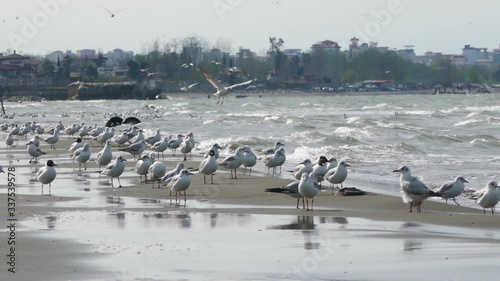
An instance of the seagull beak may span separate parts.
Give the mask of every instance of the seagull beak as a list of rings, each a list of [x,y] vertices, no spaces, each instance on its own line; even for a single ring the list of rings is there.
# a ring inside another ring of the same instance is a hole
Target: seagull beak
[[[462,181],[465,183],[470,183],[466,180]]]
[[[189,175],[195,175],[195,174],[190,172]]]
[[[54,163],[53,166],[57,166],[58,165]]]
[[[345,164],[345,166],[350,167],[350,165],[349,164]]]
[[[393,172],[400,172],[400,170],[393,170]]]

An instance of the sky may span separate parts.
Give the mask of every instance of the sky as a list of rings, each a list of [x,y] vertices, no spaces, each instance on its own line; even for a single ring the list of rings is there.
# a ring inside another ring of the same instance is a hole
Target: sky
[[[157,39],[161,44],[192,36],[202,38],[209,47],[215,47],[218,40],[230,43],[231,51],[235,52],[240,48],[246,48],[263,55],[269,46],[269,36],[284,39],[284,48],[295,48],[308,51],[313,43],[328,39],[339,43],[343,51],[348,49],[349,40],[355,35],[362,42],[378,42],[378,46],[385,46],[396,49],[412,46],[419,55],[429,51],[460,55],[465,44],[490,49],[499,49],[500,39],[498,28],[500,24],[500,0],[457,1],[451,0],[155,0],[2,0],[0,12],[0,52],[15,50],[19,53],[43,55],[58,50],[96,49],[105,52],[117,48],[142,53]],[[114,13],[114,18],[105,8]]]

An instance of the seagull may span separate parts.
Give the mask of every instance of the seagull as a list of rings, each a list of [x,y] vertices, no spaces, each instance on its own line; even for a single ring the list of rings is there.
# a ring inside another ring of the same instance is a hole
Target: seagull
[[[33,144],[33,141],[29,141],[26,145],[28,146],[27,148],[28,154],[32,157],[29,162],[30,163],[32,163],[33,159],[35,164],[37,162],[37,158],[47,153],[43,152],[37,147]]]
[[[214,96],[218,97],[218,101],[217,104],[221,104],[222,105],[224,101],[224,97],[238,87],[249,85],[255,81],[257,80],[255,79],[250,80],[237,84],[231,85],[227,87],[222,86],[221,83],[208,74],[203,68],[199,67],[200,70],[209,83],[215,88],[216,88],[217,92],[213,94]],[[222,97],[222,102],[221,100]]]
[[[140,154],[145,151],[146,145],[144,140],[141,140],[141,141],[134,143],[125,148],[119,149],[120,151],[124,151],[129,153],[133,155],[135,160],[135,156]]]
[[[337,167],[338,163],[336,158],[334,157],[330,157],[328,160],[327,171],[328,171],[336,167]]]
[[[236,173],[236,169],[243,164],[244,158],[244,148],[239,146],[234,154],[227,157],[220,162],[219,161],[219,165],[223,166],[231,170],[231,178],[237,179]],[[233,175],[233,169],[234,171],[234,178]]]
[[[285,194],[297,199],[297,207],[295,208],[299,209],[299,203],[300,199],[302,199],[303,207],[304,210],[305,208],[305,204],[304,197],[300,194],[298,189],[300,181],[301,180],[296,180],[283,187],[273,188],[269,188],[265,190],[265,191],[273,193],[280,193]]]
[[[244,174],[246,173],[246,169],[249,168],[249,173],[251,176],[252,168],[252,167],[256,165],[257,161],[257,158],[255,154],[249,146],[244,146],[244,157],[243,166],[245,167]]]
[[[206,184],[206,175],[210,175],[211,177],[211,184],[213,184],[213,175],[216,171],[218,167],[218,164],[215,155],[215,149],[214,151],[213,149],[209,151],[209,156],[202,161],[199,166],[199,173],[202,173],[204,176],[204,184]]]
[[[77,140],[71,144],[70,148],[67,150],[73,153],[76,150],[82,147],[83,145],[82,140],[81,138],[77,138]]]
[[[417,211],[421,213],[421,206],[424,200],[431,196],[440,196],[431,190],[421,181],[418,178],[411,175],[411,172],[408,166],[404,165],[397,169],[393,171],[401,174],[400,179],[400,186],[402,194],[403,201],[408,204],[409,203],[410,207],[409,212],[413,212],[412,211],[413,204],[417,206]]]
[[[161,140],[160,129],[157,128],[155,134],[152,136],[145,139],[145,142],[150,145],[154,145],[157,142]]]
[[[147,176],[149,168],[153,163],[155,159],[151,159],[148,154],[144,154],[140,156],[133,170],[140,176],[140,182],[143,183],[142,176],[145,176],[145,181],[147,180]]]
[[[174,169],[165,173],[161,180],[161,182],[163,182],[167,184],[171,181],[173,177],[179,174],[184,168],[184,164],[183,162],[179,162]]]
[[[274,147],[266,149],[263,151],[265,155],[267,155],[274,154],[276,150],[277,150],[282,147],[286,145],[284,144],[279,141],[277,141],[276,143],[275,141]]]
[[[118,11],[112,12],[108,9],[104,7],[100,6],[107,11],[110,15],[112,18],[116,16],[115,15],[121,11],[126,10],[125,8],[117,10]]]
[[[44,139],[45,142],[51,145],[51,148],[55,150],[55,148],[54,144],[58,142],[59,140],[59,130],[60,129],[56,128],[52,136],[46,139]]]
[[[459,207],[460,205],[457,201],[456,203],[455,197],[459,196],[464,190],[465,187],[464,184],[469,182],[462,176],[457,176],[453,182],[446,183],[442,185],[438,188],[433,189],[434,192],[438,194],[443,198],[446,200],[446,204],[447,204],[447,200],[451,198]]]
[[[292,172],[292,176],[297,180],[300,180],[302,176],[303,173],[309,173],[313,172],[313,168],[312,163],[310,159],[306,159],[298,165]]]
[[[122,132],[121,134],[114,139],[115,143],[117,143],[120,147],[121,149],[122,145],[123,145],[128,142],[129,138],[127,132]]]
[[[177,134],[176,139],[173,139],[168,142],[168,149],[171,149],[172,151],[172,155],[174,155],[175,150],[178,148],[183,141],[183,135],[181,134]]]
[[[158,188],[160,188],[160,183],[167,170],[165,163],[164,163],[160,161],[155,161],[148,169],[147,178],[152,181],[153,185],[152,188],[154,188],[154,182],[158,180]]]
[[[264,164],[268,167],[268,175],[269,173],[269,169],[273,167],[273,176],[276,172],[276,167],[280,166],[280,174],[281,172],[281,167],[284,163],[286,160],[285,152],[284,148],[280,147],[274,154],[275,155],[267,155],[263,160]]]
[[[496,205],[497,205],[500,200],[500,193],[498,189],[498,183],[495,181],[489,181],[486,187],[483,188],[477,191],[473,194],[473,195],[478,198],[476,202],[483,208],[483,214],[487,213],[486,212],[486,208],[491,208],[491,212],[493,216],[494,210]]]
[[[298,190],[301,195],[306,198],[306,211],[313,210],[314,201],[314,197],[319,193],[319,189],[317,188],[316,181],[316,176],[314,172],[310,174],[304,173],[302,174],[301,179],[298,186]],[[309,209],[308,204],[310,198],[311,200],[311,209]]]
[[[180,66],[180,67],[184,69],[186,69],[194,66],[193,63],[185,63]]]
[[[177,84],[180,88],[181,91],[186,92],[187,92],[196,86],[200,84],[198,83],[194,83],[188,86],[187,86],[184,84],[180,82],[176,81],[172,81],[171,83],[173,84]]]
[[[348,173],[348,169],[346,168],[350,166],[350,165],[344,161],[340,161],[336,167],[328,171],[324,176],[324,178],[328,180],[331,184],[335,185],[336,184],[340,184],[342,189],[343,187],[342,183],[343,183],[347,177]],[[333,193],[334,185],[332,188],[332,195]]]
[[[136,143],[142,140],[145,140],[145,138],[143,134],[143,130],[139,129],[137,132],[136,136],[132,137],[131,138],[129,134],[129,143]]]
[[[58,166],[51,160],[48,160],[45,165],[45,166],[39,169],[36,175],[36,180],[42,184],[42,190],[41,194],[43,195],[43,185],[48,183],[49,187],[49,196],[51,193],[51,184],[54,180],[56,177],[56,171],[54,167],[54,166]]]
[[[185,202],[186,204],[186,191],[188,187],[189,187],[191,183],[191,179],[190,175],[194,175],[188,171],[190,170],[184,169],[179,174],[173,177],[171,183],[170,182],[171,187],[171,191],[175,191],[176,201],[175,201],[177,205],[177,194],[180,194],[180,192],[184,191],[184,196]]]
[[[321,182],[324,180],[324,175],[328,172],[327,165],[328,159],[324,156],[320,156],[317,160],[315,165],[313,167],[313,171],[316,175],[320,183]]]
[[[10,132],[5,140],[5,144],[10,147],[11,146],[13,145],[15,139],[14,138],[12,134]]]
[[[192,132],[190,136],[189,134],[180,145],[179,150],[180,148],[180,152],[184,154],[184,159],[182,160],[186,161],[187,159],[187,155],[189,152],[189,155],[194,147],[193,143],[191,140],[192,136]],[[191,155],[190,158],[191,160]]]
[[[204,155],[204,158],[208,158],[209,157],[211,152],[214,151],[214,155],[215,159],[218,159],[219,157],[219,149],[223,148],[221,146],[216,143],[214,143],[209,150],[208,149]]]
[[[113,157],[112,155],[111,144],[111,140],[107,140],[103,149],[99,152],[98,153],[96,157],[96,162],[99,168],[98,172],[99,171],[100,173],[100,167],[108,165],[111,161]]]
[[[85,143],[82,147],[74,151],[73,155],[72,156],[73,160],[76,160],[79,164],[80,172],[81,170],[81,165],[83,162],[85,170],[86,170],[86,163],[90,158],[91,154],[90,145],[87,143]]]
[[[101,134],[96,137],[94,137],[94,141],[95,139],[99,144],[103,145],[106,141],[112,139],[113,135],[114,137],[115,129],[113,128],[106,127],[106,129]]]
[[[117,178],[118,179],[119,187],[122,187],[120,182],[119,180],[119,176],[124,172],[126,159],[125,159],[120,155],[116,157],[115,161],[112,162],[107,165],[105,169],[100,173],[102,174],[111,177],[111,182],[113,189],[114,187],[113,182],[113,178]]]
[[[165,136],[163,139],[155,143],[151,146],[151,148],[153,151],[158,153],[158,158],[159,160],[160,151],[162,155],[163,160],[164,158],[164,152],[168,147],[168,142],[170,141],[170,137],[169,136]]]

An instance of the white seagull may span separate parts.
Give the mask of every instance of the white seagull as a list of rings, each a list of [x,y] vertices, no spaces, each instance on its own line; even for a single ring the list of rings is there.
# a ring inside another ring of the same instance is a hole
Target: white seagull
[[[115,160],[107,165],[105,169],[100,173],[102,174],[111,177],[111,182],[113,189],[114,187],[113,182],[113,178],[117,178],[119,185],[119,187],[122,187],[120,182],[119,180],[119,176],[124,172],[126,159],[125,159],[121,155],[117,156]]]
[[[118,144],[120,148],[126,143],[128,142],[129,138],[127,132],[124,131],[114,139],[115,143],[117,143]]]
[[[161,182],[163,182],[167,184],[171,181],[173,177],[179,174],[184,168],[184,164],[183,162],[179,162],[174,169],[167,172],[164,175],[161,179]]]
[[[268,167],[268,175],[269,173],[269,169],[273,167],[273,171],[272,175],[276,174],[276,167],[280,166],[280,174],[281,172],[281,167],[284,163],[286,160],[285,152],[284,148],[280,147],[274,154],[275,155],[267,155],[263,160],[264,164]]]
[[[83,147],[82,139],[80,137],[74,142],[73,142],[68,150],[69,151],[73,153],[76,149]]]
[[[235,153],[231,155],[230,155],[221,161],[220,160],[219,165],[223,166],[226,168],[230,169],[231,173],[231,178],[237,179],[236,173],[236,169],[242,165],[245,157],[244,154],[244,148],[242,147],[238,147]],[[234,178],[233,175],[233,169],[234,171]]]
[[[306,159],[298,165],[292,172],[292,176],[297,180],[300,180],[302,176],[303,173],[309,173],[313,172],[313,168],[312,163],[310,159]]]
[[[212,148],[208,149],[204,155],[204,158],[208,158],[210,155],[211,151],[214,151],[214,155],[215,159],[218,159],[219,157],[219,151],[222,147],[216,143],[215,143],[210,147]]]
[[[44,167],[40,168],[36,174],[36,180],[42,184],[42,188],[41,193],[43,196],[43,185],[48,183],[49,187],[49,196],[51,193],[51,184],[54,180],[56,177],[56,171],[54,167],[54,166],[58,166],[51,160],[48,160],[45,165]]]
[[[99,173],[100,172],[100,168],[101,166],[105,166],[109,164],[113,158],[111,147],[111,140],[107,139],[106,143],[102,150],[99,152],[98,153],[96,157],[96,162],[99,168],[98,169]]]
[[[177,195],[184,191],[184,195],[185,203],[186,205],[186,191],[188,187],[189,187],[191,183],[191,179],[190,175],[194,175],[188,171],[190,170],[184,169],[179,174],[173,177],[171,182],[170,183],[171,187],[171,191],[175,192],[176,205],[177,203]]]
[[[165,163],[164,163],[160,161],[155,161],[148,169],[148,171],[147,178],[153,182],[152,188],[154,188],[154,182],[158,180],[158,188],[160,188],[160,181],[161,183],[163,177],[167,171],[167,167],[166,167]]]
[[[417,206],[417,211],[421,213],[421,206],[424,200],[431,196],[440,196],[434,192],[427,187],[423,182],[416,177],[412,176],[410,170],[408,166],[403,165],[398,169],[393,171],[401,174],[400,179],[400,186],[404,203],[409,204],[410,206],[409,212],[412,212],[412,208],[414,205]]]
[[[275,141],[274,147],[269,148],[264,150],[263,153],[266,155],[270,155],[275,153],[276,151],[277,150],[282,147],[286,145],[284,144],[279,141],[277,141],[276,143]]]
[[[343,183],[347,177],[348,173],[348,169],[346,168],[350,166],[350,165],[344,161],[339,161],[337,167],[336,167],[328,171],[324,176],[324,178],[332,184],[333,184],[332,191],[332,195],[335,184],[340,184],[342,189],[343,187]]]
[[[56,144],[59,140],[59,129],[56,127],[52,136],[46,139],[44,139],[45,142],[51,145],[51,148],[55,150],[55,142]]]
[[[203,160],[200,164],[199,167],[199,173],[201,173],[205,176],[203,176],[204,180],[204,184],[206,184],[206,175],[210,175],[211,177],[211,184],[213,184],[213,175],[216,171],[218,167],[218,164],[215,155],[215,149],[214,151],[213,149],[209,151],[209,157],[204,159]]]
[[[185,137],[181,134],[177,134],[176,137],[176,139],[169,140],[168,143],[168,149],[171,149],[172,153],[172,155],[176,155],[174,153],[177,148],[179,148],[180,145],[183,141],[183,137]]]
[[[302,174],[301,179],[298,186],[298,190],[301,195],[306,198],[306,211],[313,210],[314,201],[314,197],[319,193],[319,189],[317,188],[316,181],[316,176],[314,172],[310,174],[304,173]],[[308,204],[310,198],[311,200],[311,209],[309,209]]]
[[[136,155],[140,155],[146,149],[146,145],[144,140],[141,140],[141,141],[134,143],[125,148],[119,149],[120,151],[124,151],[129,153],[133,155],[135,160]]]
[[[164,152],[168,147],[168,143],[170,139],[170,137],[169,136],[165,136],[164,138],[159,141],[155,142],[151,147],[151,148],[153,151],[158,153],[158,160],[160,157],[160,151],[162,155],[162,159],[164,159]]]
[[[464,183],[468,183],[468,181],[462,176],[457,176],[454,181],[447,183],[446,183],[442,185],[438,188],[433,189],[434,192],[438,194],[443,198],[446,200],[446,205],[448,199],[452,199],[459,207],[460,205],[457,201],[456,203],[455,197],[459,196],[464,190],[465,186]]]
[[[145,139],[145,142],[150,145],[154,145],[157,142],[161,140],[161,136],[160,131],[157,127],[156,131],[153,136],[149,137]]]
[[[497,182],[495,181],[489,181],[486,187],[483,188],[475,192],[475,193],[472,195],[477,197],[477,201],[476,201],[483,209],[483,214],[487,213],[486,212],[486,208],[491,208],[491,212],[493,216],[494,210],[496,205],[497,205],[500,200],[500,193],[498,189],[499,187]]]
[[[252,79],[238,84],[231,85],[227,87],[222,86],[222,84],[207,73],[203,68],[199,67],[200,70],[209,83],[217,90],[213,95],[219,98],[217,104],[221,104],[222,105],[224,101],[224,97],[234,90],[235,88],[243,86],[249,85],[255,81],[256,81],[256,79]],[[222,97],[222,102],[221,100]]]
[[[139,157],[139,158],[134,169],[134,170],[140,177],[140,182],[144,182],[142,180],[142,176],[145,176],[145,181],[147,180],[147,176],[149,167],[153,164],[154,160],[154,157],[152,160],[149,155],[145,154],[144,154]]]
[[[32,157],[29,162],[30,163],[32,163],[33,159],[35,164],[36,163],[39,157],[47,153],[43,152],[37,147],[33,144],[33,141],[29,141],[27,144],[28,147],[27,148],[28,154]]]
[[[244,172],[245,175],[246,173],[246,169],[249,168],[249,175],[251,175],[252,170],[253,166],[255,166],[257,162],[257,157],[250,147],[248,146],[244,146],[244,157],[243,166],[245,167]]]
[[[79,168],[81,172],[81,166],[82,162],[84,165],[85,171],[86,169],[86,163],[90,158],[91,154],[90,145],[87,143],[85,143],[82,147],[74,151],[73,155],[72,156],[73,160],[76,160],[79,164]]]
[[[179,148],[180,152],[184,154],[184,159],[182,160],[186,161],[187,159],[187,155],[189,152],[190,156],[190,160],[191,158],[191,152],[194,147],[193,142],[189,139],[193,136],[192,135],[190,136],[188,135],[181,144]]]

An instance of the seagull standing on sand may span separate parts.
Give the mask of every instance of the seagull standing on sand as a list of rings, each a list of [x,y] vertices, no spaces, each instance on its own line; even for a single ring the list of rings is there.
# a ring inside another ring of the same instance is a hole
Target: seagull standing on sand
[[[86,170],[86,163],[90,158],[91,154],[90,145],[87,143],[85,143],[82,148],[77,149],[73,154],[72,158],[78,162],[80,171],[81,171],[81,165],[83,162],[85,170]]]
[[[55,142],[56,144],[59,140],[59,129],[57,128],[55,128],[52,136],[46,139],[44,139],[45,142],[51,145],[51,148],[55,150]]]
[[[33,144],[33,141],[29,141],[27,144],[28,147],[27,148],[28,154],[32,157],[29,162],[30,163],[32,163],[33,159],[36,164],[38,157],[47,153],[43,152],[37,147]]]
[[[324,178],[328,180],[332,185],[333,183],[332,191],[332,195],[335,184],[340,184],[342,189],[343,187],[343,183],[347,177],[348,173],[347,167],[351,166],[344,161],[339,161],[337,167],[336,167],[328,171],[324,176]]]
[[[298,186],[299,193],[306,199],[306,211],[313,210],[314,201],[314,197],[319,193],[319,189],[317,188],[316,181],[316,176],[313,171],[313,173],[309,174],[305,173],[302,174],[301,179]],[[308,204],[310,198],[311,200],[311,209],[309,209]]]
[[[489,181],[486,187],[483,188],[477,191],[472,195],[478,198],[476,202],[483,208],[483,214],[487,213],[486,212],[486,208],[491,208],[491,212],[493,216],[494,214],[495,206],[497,205],[500,200],[500,193],[498,189],[499,187],[497,182],[495,181]]]
[[[214,151],[213,149],[209,151],[209,157],[204,159],[203,160],[200,164],[199,167],[199,173],[202,173],[204,176],[204,184],[206,184],[206,175],[210,175],[211,177],[211,184],[213,184],[213,175],[216,171],[218,167],[218,165],[217,161],[215,157],[215,149]]]
[[[147,180],[147,176],[149,168],[153,163],[154,161],[154,157],[152,160],[149,155],[145,154],[144,154],[139,157],[139,158],[134,169],[134,170],[140,177],[140,182],[143,182],[142,177],[143,176],[145,176],[145,181]]]
[[[76,150],[82,147],[83,147],[82,139],[81,138],[77,138],[77,140],[71,144],[70,148],[67,150],[73,153]]]
[[[194,175],[188,171],[190,170],[184,169],[180,172],[180,173],[172,178],[171,185],[171,191],[175,192],[176,200],[176,205],[177,203],[177,195],[184,191],[184,195],[185,203],[186,205],[186,191],[189,186],[190,186],[191,182],[191,177],[189,176]]]
[[[231,85],[227,87],[222,86],[219,81],[218,81],[208,74],[203,68],[199,67],[200,70],[209,83],[218,91],[212,95],[218,97],[218,101],[217,104],[221,104],[222,105],[224,101],[224,97],[234,90],[235,88],[243,86],[249,85],[255,81],[256,79],[249,80],[238,84]],[[222,97],[222,102],[221,100]]]
[[[49,185],[49,196],[51,193],[51,184],[54,180],[56,177],[56,171],[54,167],[54,166],[58,166],[51,160],[48,160],[45,165],[45,166],[39,169],[36,175],[36,179],[42,184],[42,188],[41,193],[43,196],[43,187],[44,183]]]
[[[14,138],[12,134],[10,132],[5,140],[5,144],[9,147],[12,146],[14,142]]]
[[[434,192],[438,194],[443,198],[446,200],[446,205],[448,199],[452,199],[459,207],[460,205],[457,201],[456,203],[455,197],[459,196],[464,190],[465,186],[464,183],[468,183],[468,181],[462,176],[457,176],[453,182],[446,183],[440,186],[439,188],[433,189]]]
[[[135,160],[136,155],[140,155],[146,149],[146,145],[144,140],[141,140],[141,141],[134,143],[125,148],[119,149],[120,151],[124,151],[129,153],[133,155]]]
[[[179,150],[180,148],[181,153],[185,154],[184,155],[184,159],[182,160],[186,161],[187,159],[187,155],[189,152],[190,156],[190,160],[191,158],[191,152],[194,147],[193,143],[190,139],[192,138],[192,134],[190,135],[188,135],[180,145]]]
[[[124,144],[128,142],[129,138],[127,132],[122,132],[121,134],[117,136],[114,140],[119,146],[121,148]]]
[[[167,170],[166,164],[160,161],[155,161],[148,169],[147,178],[152,181],[153,185],[152,184],[152,188],[154,188],[154,182],[158,180],[158,188],[160,188],[160,183]]]
[[[156,131],[153,136],[149,137],[145,139],[145,142],[150,145],[154,145],[157,142],[161,140],[161,136],[160,131],[159,129],[156,129]]]
[[[112,162],[107,165],[105,169],[100,173],[102,174],[111,177],[111,184],[114,189],[113,181],[113,178],[117,178],[119,185],[119,187],[122,187],[120,182],[119,180],[119,176],[124,172],[126,159],[120,155],[116,157],[115,161]]]
[[[400,179],[400,186],[404,203],[409,203],[410,208],[408,212],[412,212],[412,208],[414,205],[417,206],[417,211],[421,213],[421,206],[424,200],[431,196],[440,196],[431,190],[421,181],[416,177],[412,176],[409,167],[404,165],[398,169],[393,171],[401,174]]]
[[[264,164],[268,167],[268,173],[269,175],[269,169],[273,167],[273,171],[272,175],[276,174],[276,167],[280,166],[280,175],[281,173],[281,167],[284,163],[286,160],[285,152],[284,148],[280,147],[274,154],[275,155],[267,155],[263,160]]]
[[[158,153],[158,160],[160,157],[160,151],[162,155],[162,159],[164,159],[164,152],[168,147],[168,143],[170,139],[169,136],[165,136],[164,138],[159,141],[155,142],[151,147],[151,148],[153,151]]]
[[[183,162],[179,162],[174,169],[167,172],[164,175],[161,179],[161,182],[163,182],[167,184],[171,181],[173,177],[179,174],[184,168],[185,167]]]
[[[219,161],[219,165],[223,166],[231,171],[231,178],[237,179],[236,173],[236,169],[242,165],[244,160],[244,148],[242,147],[238,147],[235,153],[227,157],[220,162]],[[233,169],[234,171],[234,178],[233,175]]]
[[[103,149],[99,152],[98,153],[96,157],[96,162],[99,168],[98,172],[99,171],[100,173],[100,167],[108,165],[111,161],[113,157],[112,155],[111,144],[111,140],[107,140]]]
[[[181,134],[177,134],[176,137],[176,139],[169,140],[168,145],[168,149],[171,149],[172,153],[172,155],[176,155],[174,153],[177,148],[179,148],[180,145],[183,141],[183,135]]]
[[[257,157],[250,147],[248,146],[244,146],[244,160],[242,165],[245,167],[244,174],[246,173],[246,169],[249,168],[249,175],[251,175],[252,170],[253,166],[255,166],[257,162]]]
[[[298,165],[292,172],[292,176],[297,180],[300,180],[302,176],[303,173],[309,173],[313,172],[313,168],[312,163],[310,159],[306,159]]]
[[[268,192],[285,194],[297,199],[297,204],[296,208],[299,209],[299,203],[300,199],[302,199],[303,207],[304,210],[305,208],[305,203],[303,195],[299,193],[299,189],[298,189],[300,181],[301,180],[296,180],[283,187],[273,188],[269,188],[265,190]]]

